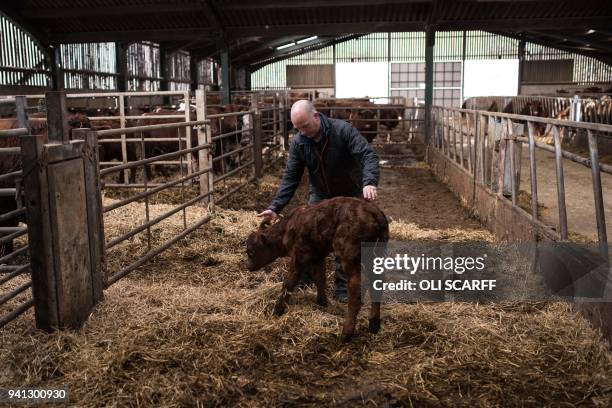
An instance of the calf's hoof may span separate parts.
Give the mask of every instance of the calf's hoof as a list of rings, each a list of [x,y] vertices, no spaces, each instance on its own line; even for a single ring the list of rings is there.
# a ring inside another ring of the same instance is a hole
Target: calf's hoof
[[[276,316],[280,316],[284,314],[286,310],[286,308],[285,304],[281,302],[277,302],[275,305],[273,312],[273,315]]]
[[[373,318],[369,320],[369,329],[370,333],[374,333],[375,334],[379,332],[381,326],[380,319],[381,318]]]

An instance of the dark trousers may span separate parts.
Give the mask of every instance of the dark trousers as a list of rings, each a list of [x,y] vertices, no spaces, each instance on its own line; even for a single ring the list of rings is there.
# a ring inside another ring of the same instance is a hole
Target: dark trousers
[[[347,280],[346,276],[343,271],[341,263],[334,257],[335,263],[335,272],[334,291],[335,295],[347,296]],[[321,201],[326,198],[310,191],[309,204],[313,204],[317,203]],[[311,283],[310,276],[306,276],[302,275],[299,281]]]

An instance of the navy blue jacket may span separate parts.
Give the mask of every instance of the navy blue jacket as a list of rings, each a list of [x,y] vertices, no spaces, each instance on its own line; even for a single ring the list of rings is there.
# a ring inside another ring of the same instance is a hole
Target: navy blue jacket
[[[311,192],[323,198],[332,198],[338,196],[362,196],[362,188],[368,185],[377,186],[379,178],[379,159],[365,138],[361,135],[357,129],[345,121],[331,118],[319,113],[322,131],[321,139],[318,144],[301,133],[295,135],[290,146],[288,162],[282,178],[280,186],[272,203],[268,208],[278,213],[287,205],[299,185],[305,166],[309,171]]]

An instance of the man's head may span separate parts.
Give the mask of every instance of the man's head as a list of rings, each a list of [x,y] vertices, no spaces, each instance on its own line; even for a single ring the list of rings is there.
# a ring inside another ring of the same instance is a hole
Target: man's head
[[[294,127],[304,134],[308,138],[318,139],[321,125],[319,116],[315,108],[311,102],[307,100],[299,100],[293,104],[291,110],[291,121]]]

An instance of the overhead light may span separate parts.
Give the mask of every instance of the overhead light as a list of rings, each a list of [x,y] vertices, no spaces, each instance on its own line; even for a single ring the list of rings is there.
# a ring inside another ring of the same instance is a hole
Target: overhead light
[[[316,36],[313,36],[299,40],[298,39],[297,44],[300,44],[314,40],[318,38],[318,36],[314,35]]]
[[[593,29],[589,29],[587,32],[587,34],[591,34],[595,32],[595,30]]]
[[[296,45],[295,41],[290,43],[286,44],[276,47],[277,50],[279,50],[283,49]]]

